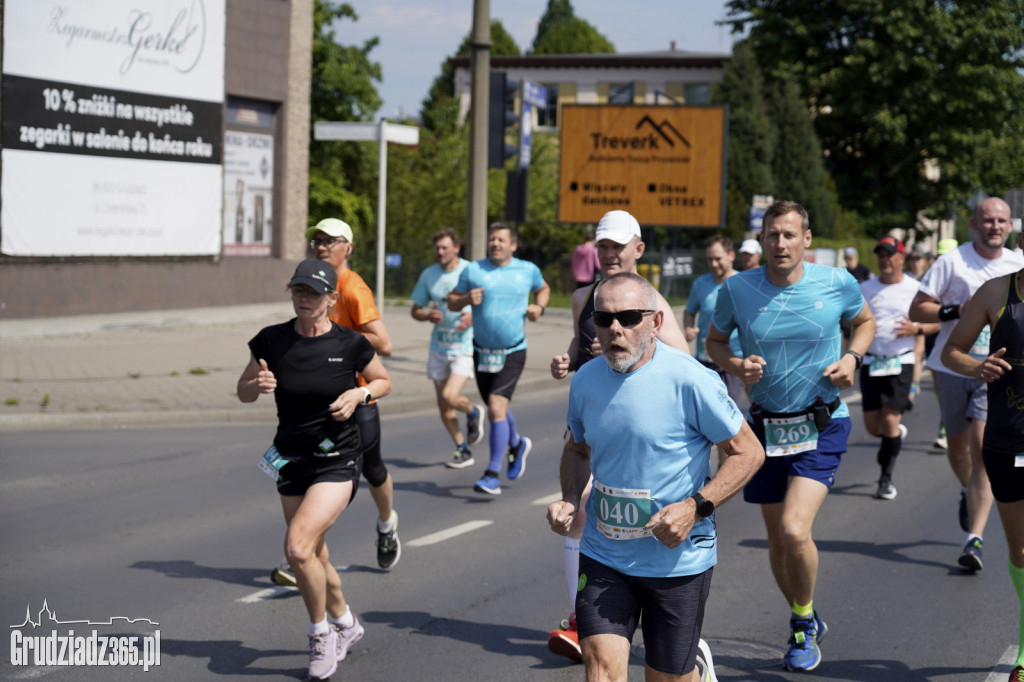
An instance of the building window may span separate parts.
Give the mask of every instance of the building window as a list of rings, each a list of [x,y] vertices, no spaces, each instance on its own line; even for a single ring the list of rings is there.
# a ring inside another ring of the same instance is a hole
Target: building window
[[[558,122],[557,120],[558,108],[558,84],[542,84],[546,91],[546,107],[537,109],[538,119],[538,126],[545,127],[556,127]]]
[[[612,83],[609,87],[608,104],[632,104],[634,100],[634,83]]]
[[[684,99],[686,104],[691,105],[700,105],[710,103],[710,92],[711,88],[710,84],[686,84],[684,90]]]

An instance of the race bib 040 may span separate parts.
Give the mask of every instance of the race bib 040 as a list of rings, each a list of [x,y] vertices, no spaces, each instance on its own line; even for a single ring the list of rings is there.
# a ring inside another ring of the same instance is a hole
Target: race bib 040
[[[613,540],[629,540],[652,536],[652,530],[644,528],[651,518],[651,504],[650,489],[624,489],[607,486],[595,480],[591,495],[596,516],[596,528],[606,537]]]

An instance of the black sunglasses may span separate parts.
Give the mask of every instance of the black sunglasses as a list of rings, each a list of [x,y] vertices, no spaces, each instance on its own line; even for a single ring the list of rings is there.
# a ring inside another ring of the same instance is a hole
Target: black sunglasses
[[[593,313],[593,321],[596,327],[610,327],[614,319],[618,320],[622,327],[626,328],[630,328],[635,326],[641,322],[645,314],[655,313],[656,310],[629,309],[615,312],[599,311],[595,310]]]

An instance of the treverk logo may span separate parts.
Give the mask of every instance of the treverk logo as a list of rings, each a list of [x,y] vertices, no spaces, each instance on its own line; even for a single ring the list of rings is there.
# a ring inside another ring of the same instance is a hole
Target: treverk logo
[[[30,606],[26,607],[25,619],[21,624],[11,625],[10,650],[10,661],[13,666],[140,666],[148,672],[150,666],[160,666],[160,629],[155,629],[152,635],[129,636],[125,635],[110,636],[99,634],[95,628],[88,634],[77,636],[72,628],[62,633],[53,627],[48,634],[34,635],[32,631],[50,624],[59,625],[108,626],[141,623],[156,626],[160,624],[145,618],[110,617],[107,621],[76,620],[60,621],[45,600],[34,621]],[[21,630],[31,627],[27,634]]]
[[[618,136],[597,132],[591,134],[594,149],[629,150],[659,150],[663,148],[676,148],[677,141],[689,149],[692,145],[667,119],[656,124],[650,116],[644,115],[635,127],[635,131],[647,127],[652,131],[641,135],[630,135]]]

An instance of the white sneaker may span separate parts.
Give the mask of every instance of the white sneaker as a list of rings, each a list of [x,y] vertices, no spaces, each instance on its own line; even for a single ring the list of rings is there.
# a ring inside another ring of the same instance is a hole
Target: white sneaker
[[[904,424],[900,423],[898,426],[899,433],[902,440],[906,439],[908,435],[908,428]]]
[[[310,651],[308,673],[311,680],[323,680],[333,675],[337,668],[337,658],[336,653],[337,641],[337,633],[333,628],[329,628],[327,632],[317,635],[309,635],[309,647]]]
[[[712,655],[706,641],[701,638],[698,644],[699,651],[696,660],[696,665],[700,682],[717,682],[717,677],[714,670],[713,660]]]

